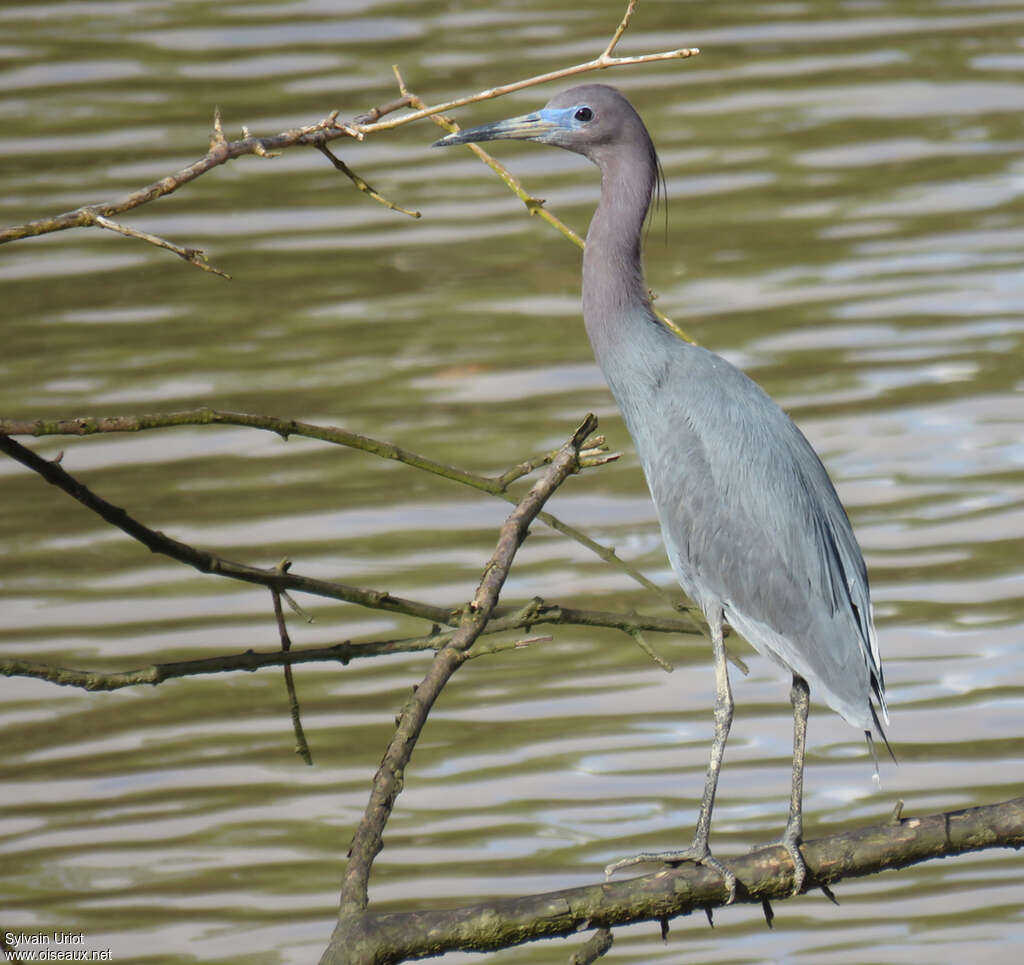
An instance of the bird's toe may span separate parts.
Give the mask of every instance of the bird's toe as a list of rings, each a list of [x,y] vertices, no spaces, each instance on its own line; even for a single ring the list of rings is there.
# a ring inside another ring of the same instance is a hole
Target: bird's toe
[[[802,842],[802,836],[798,829],[791,824],[787,829],[780,842],[787,851],[794,866],[792,888],[789,897],[794,897],[801,893],[805,885],[807,874],[807,868],[806,863],[800,851],[800,846]]]
[[[644,863],[659,863],[674,866],[687,862],[702,865],[718,873],[724,881],[728,894],[726,905],[735,902],[738,880],[734,872],[723,862],[714,856],[706,845],[695,844],[688,849],[663,852],[646,852],[616,861],[605,867],[606,880],[618,871]]]

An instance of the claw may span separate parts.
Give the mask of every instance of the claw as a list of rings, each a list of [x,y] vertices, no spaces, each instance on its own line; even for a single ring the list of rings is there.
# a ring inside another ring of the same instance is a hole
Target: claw
[[[619,870],[646,863],[661,863],[674,866],[686,862],[702,865],[718,873],[722,878],[728,892],[727,904],[732,904],[736,899],[737,878],[734,872],[712,854],[706,846],[702,848],[696,845],[684,850],[652,853],[648,852],[621,859],[606,866],[605,871],[606,880]]]
[[[737,878],[734,872],[729,869],[725,864],[708,852],[705,856],[696,862],[705,866],[719,873],[723,879],[728,892],[728,897],[725,903],[730,905],[735,901],[737,886]]]
[[[786,848],[794,865],[793,884],[790,897],[794,897],[800,894],[803,889],[807,874],[807,869],[806,864],[799,850],[799,845],[792,845],[784,841],[783,844]]]
[[[798,823],[791,823],[787,827],[785,832],[780,842],[786,849],[794,865],[793,884],[790,897],[795,897],[802,892],[807,876],[807,866],[799,849],[802,839],[801,830]]]

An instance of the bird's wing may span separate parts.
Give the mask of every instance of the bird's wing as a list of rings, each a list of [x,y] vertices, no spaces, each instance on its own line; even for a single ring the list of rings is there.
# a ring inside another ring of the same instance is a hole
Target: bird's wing
[[[816,453],[787,415],[747,376],[715,355],[689,352],[684,371],[675,372],[656,408],[662,424],[641,432],[637,442],[658,510],[669,554],[683,587],[703,606],[719,604],[732,624],[757,648],[804,676],[840,714],[862,723],[873,690],[884,711],[881,665],[872,620],[866,568],[848,518]],[[656,437],[672,441],[658,449],[649,444]]]

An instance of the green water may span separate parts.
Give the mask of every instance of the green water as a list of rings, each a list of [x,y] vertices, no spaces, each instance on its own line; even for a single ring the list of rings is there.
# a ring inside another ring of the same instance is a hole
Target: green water
[[[859,734],[827,710],[812,709],[805,807],[808,837],[883,819],[901,797],[909,815],[997,801],[1024,793],[1024,404],[1024,163],[1024,2],[693,3],[644,1],[621,54],[699,45],[700,58],[601,73],[633,98],[660,149],[671,204],[647,240],[648,279],[661,307],[699,340],[743,367],[784,404],[819,449],[849,510],[870,567],[899,765],[884,764],[877,793]],[[623,459],[570,481],[549,506],[668,587],[673,585],[640,470],[581,330],[578,251],[535,218],[469,152],[429,150],[439,130],[427,121],[335,150],[386,196],[423,214],[415,221],[366,200],[314,150],[238,160],[122,220],[206,252],[232,282],[187,267],[167,251],[83,229],[0,247],[0,416],[24,419],[220,408],[340,425],[479,472],[495,472],[560,443],[590,410]],[[314,768],[296,759],[280,671],[193,679],[96,695],[22,678],[0,679],[0,929],[81,932],[116,961],[308,963],[320,955],[332,928],[345,852],[399,708],[428,665],[421,656],[295,669]],[[235,4],[133,2],[0,4],[0,223],[12,224],[126,193],[201,156],[218,105],[228,134],[273,134],[339,110],[347,118],[396,96],[391,64],[430,103],[591,58],[605,45],[625,3],[412,3],[257,0]],[[605,862],[636,850],[688,844],[706,765],[713,683],[706,644],[697,637],[650,639],[678,670],[667,676],[616,632],[556,627],[549,642],[468,663],[442,694],[417,750],[370,883],[373,902],[396,909],[449,906],[594,882]],[[241,429],[212,427],[29,443],[150,526],[233,559],[266,566],[290,556],[296,571],[448,606],[470,598],[507,505],[367,454]],[[148,552],[12,462],[0,462],[0,655],[105,671],[277,646],[267,591],[203,576]],[[607,962],[1009,963],[1019,961],[1024,880],[1017,854],[991,852],[841,884],[837,909],[818,894],[779,904],[772,933],[754,906],[676,922],[667,945],[651,925],[620,930]],[[737,710],[716,810],[713,845],[725,857],[775,839],[785,821],[790,737],[788,682],[754,655],[749,678],[734,680]],[[580,607],[667,613],[659,600],[573,542],[537,526],[504,593],[508,603],[536,596]],[[494,147],[530,190],[582,233],[598,194],[596,171],[582,159],[538,146]],[[315,622],[290,621],[295,647],[425,632],[421,621],[302,596]],[[562,84],[461,111],[469,125],[532,109]],[[487,959],[503,963],[564,962],[579,940],[522,947]]]

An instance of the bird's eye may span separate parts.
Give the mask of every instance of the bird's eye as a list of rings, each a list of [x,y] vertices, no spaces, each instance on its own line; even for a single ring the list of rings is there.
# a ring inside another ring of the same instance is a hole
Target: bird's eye
[[[575,112],[574,117],[577,121],[585,122],[591,120],[593,117],[593,111],[588,107],[581,107]]]

